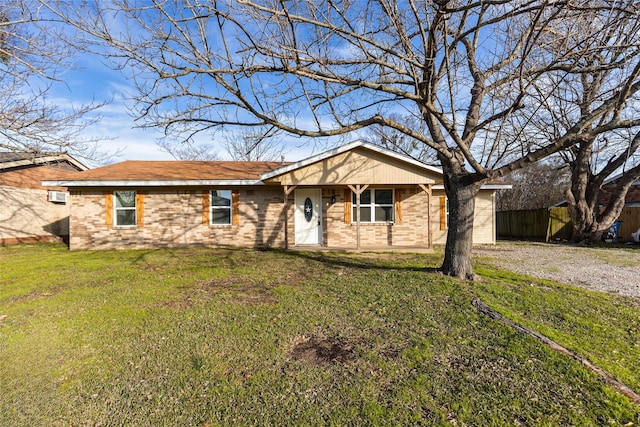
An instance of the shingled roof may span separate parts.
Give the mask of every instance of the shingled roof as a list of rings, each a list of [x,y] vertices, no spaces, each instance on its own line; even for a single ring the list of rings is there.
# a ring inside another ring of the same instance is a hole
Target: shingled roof
[[[86,171],[74,175],[71,181],[61,184],[70,186],[135,185],[173,185],[177,184],[188,185],[210,185],[226,183],[249,184],[253,183],[258,184],[260,180],[260,175],[282,166],[280,162],[212,161],[144,161],[130,160]]]
[[[54,182],[62,180],[71,180],[82,171],[88,168],[66,153],[39,153],[39,154],[20,152],[0,152],[0,186],[35,189],[48,189],[53,186],[57,187]],[[52,183],[46,187],[40,184],[46,179]]]
[[[0,152],[0,170],[4,170],[22,167],[27,167],[41,165],[56,165],[60,166],[64,165],[68,165],[69,169],[80,171],[88,170],[88,168],[77,160],[66,153],[40,153],[16,152]]]

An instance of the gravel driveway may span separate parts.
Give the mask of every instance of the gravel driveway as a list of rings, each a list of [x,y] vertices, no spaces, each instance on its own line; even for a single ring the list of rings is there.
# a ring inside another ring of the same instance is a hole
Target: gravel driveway
[[[549,279],[594,290],[640,298],[640,246],[632,246],[623,249],[594,247],[579,247],[556,244],[512,242],[500,242],[495,245],[481,245],[474,247],[473,256],[477,258],[481,257],[501,268],[536,277]]]

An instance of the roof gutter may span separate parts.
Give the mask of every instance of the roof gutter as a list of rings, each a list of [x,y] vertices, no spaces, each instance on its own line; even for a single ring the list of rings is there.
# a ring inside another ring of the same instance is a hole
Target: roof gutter
[[[266,184],[259,180],[111,180],[107,181],[103,180],[44,180],[41,185],[46,186],[73,187],[155,187],[178,186],[261,186]]]
[[[508,189],[512,189],[513,186],[510,184],[485,184],[480,187],[481,190],[491,190]],[[444,184],[437,184],[432,187],[435,190],[444,190]]]

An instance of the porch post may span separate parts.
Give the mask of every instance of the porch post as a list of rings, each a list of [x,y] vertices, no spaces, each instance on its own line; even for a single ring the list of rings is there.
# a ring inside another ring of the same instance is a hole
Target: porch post
[[[290,194],[294,191],[297,186],[295,185],[289,186],[284,184],[283,188],[284,194],[284,201],[283,206],[284,204],[284,230],[285,250],[289,250],[289,244],[288,221],[288,198]]]
[[[428,237],[428,249],[432,249],[432,225],[431,210],[432,190],[431,185],[419,184],[419,186],[422,190],[426,192],[427,196],[427,215]]]
[[[360,208],[360,195],[368,188],[369,184],[363,185],[355,185],[355,187],[349,183],[348,187],[356,194],[356,239],[357,245],[356,249],[360,251],[360,221],[361,217]]]

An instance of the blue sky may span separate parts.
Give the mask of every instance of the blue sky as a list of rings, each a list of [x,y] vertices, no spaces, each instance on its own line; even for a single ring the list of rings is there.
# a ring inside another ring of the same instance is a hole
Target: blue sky
[[[86,129],[85,134],[87,138],[99,138],[105,140],[101,144],[105,151],[112,152],[120,151],[120,156],[114,160],[140,159],[159,160],[172,158],[169,154],[162,152],[155,142],[160,134],[155,130],[137,128],[133,119],[129,114],[127,108],[127,101],[133,88],[118,72],[110,69],[98,57],[85,55],[77,61],[78,69],[70,70],[63,74],[64,84],[58,84],[52,94],[59,104],[85,104],[94,101],[98,103],[113,100],[96,112],[103,117],[100,121]]]
[[[135,87],[117,71],[110,69],[104,61],[95,56],[84,55],[76,61],[77,69],[69,70],[60,77],[65,81],[55,86],[50,95],[50,100],[62,105],[78,105],[90,103],[94,101],[98,103],[112,100],[96,112],[103,118],[85,130],[85,137],[103,139],[101,146],[104,150],[112,153],[119,152],[118,156],[112,158],[115,162],[127,160],[172,160],[172,156],[161,149],[156,142],[163,134],[159,130],[139,128],[128,110]],[[285,146],[284,154],[287,161],[297,161],[321,151],[323,147],[315,147],[305,146],[302,141],[292,139]],[[217,154],[221,160],[231,160],[224,149],[220,149]]]

